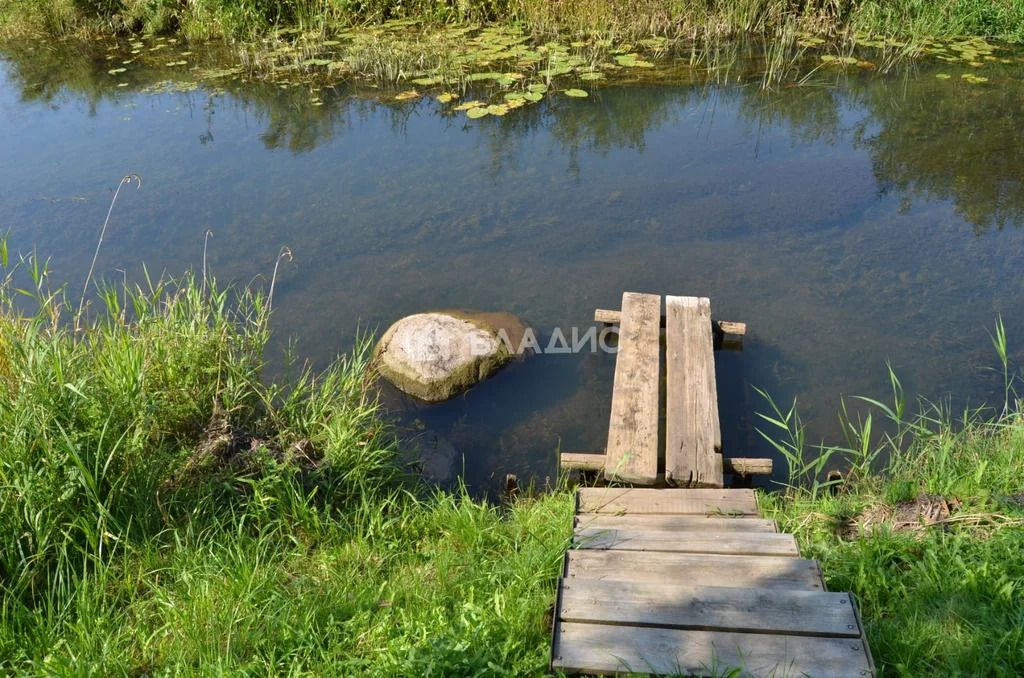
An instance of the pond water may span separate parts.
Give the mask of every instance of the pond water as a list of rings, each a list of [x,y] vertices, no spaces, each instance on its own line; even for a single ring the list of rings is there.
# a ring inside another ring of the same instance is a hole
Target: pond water
[[[384,104],[339,88],[311,94],[260,82],[167,87],[167,73],[135,69],[123,87],[100,56],[9,48],[0,64],[0,228],[9,229],[12,248],[48,255],[54,280],[82,285],[114,187],[126,172],[142,175],[142,189],[122,191],[98,261],[97,274],[112,279],[201,267],[205,232],[212,230],[207,264],[220,279],[248,283],[257,275],[269,276],[281,247],[294,253],[278,275],[274,320],[278,339],[298,338],[298,353],[321,364],[351,346],[359,328],[382,329],[405,314],[440,308],[512,311],[546,336],[555,328],[591,327],[594,308],[618,308],[622,291],[710,296],[715,317],[749,324],[742,350],[716,353],[723,439],[727,456],[773,456],[758,434],[757,412],[769,411],[757,388],[786,404],[796,397],[811,440],[842,441],[836,416],[842,395],[888,396],[887,360],[910,392],[962,405],[1002,399],[1002,380],[987,332],[1001,313],[1019,365],[1024,336],[1024,67],[1020,62],[987,65],[984,85],[959,78],[970,67],[925,61],[890,72],[818,70],[805,84],[767,93],[752,85],[700,84],[669,78],[593,87],[585,100],[555,95],[505,116],[472,120],[429,98]],[[494,491],[509,472],[542,485],[556,473],[556,450],[600,451],[605,441],[615,358],[605,354],[555,355],[527,358],[453,402],[427,407],[385,394],[401,428],[429,453],[431,468],[449,483],[461,474],[474,491]]]

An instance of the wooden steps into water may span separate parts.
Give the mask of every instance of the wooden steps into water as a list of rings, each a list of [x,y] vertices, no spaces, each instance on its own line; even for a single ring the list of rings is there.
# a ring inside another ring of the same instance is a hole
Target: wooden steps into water
[[[855,602],[849,593],[827,593],[818,562],[801,558],[793,536],[778,532],[775,522],[761,518],[751,490],[616,488],[583,488],[578,490],[572,547],[566,554],[557,596],[550,668],[567,673],[614,675],[630,673],[699,676],[723,675],[736,668],[742,676],[866,677],[875,672]]]
[[[708,298],[666,296],[664,316],[658,295],[625,293],[621,312],[597,311],[599,322],[620,322],[619,349],[614,380],[607,448],[603,454],[562,454],[562,466],[601,473],[604,480],[634,487],[590,487],[578,489],[571,547],[566,553],[555,606],[550,668],[567,673],[604,674],[644,673],[660,675],[847,678],[873,676],[875,670],[854,599],[849,594],[827,592],[819,562],[802,558],[794,536],[779,532],[775,521],[762,519],[753,490],[723,488],[725,473],[771,472],[770,459],[723,459],[714,359],[715,340],[727,324],[712,321]],[[664,375],[665,449],[659,450],[662,381],[661,327],[665,330]],[[728,324],[731,330],[743,334],[745,326]]]
[[[745,324],[712,321],[709,299],[702,297],[665,296],[665,315],[659,295],[624,292],[620,312],[597,310],[595,320],[619,324],[618,345],[607,444],[603,454],[562,453],[562,467],[601,472],[606,480],[637,485],[665,485],[681,487],[722,487],[724,474],[745,475],[771,472],[771,459],[723,459],[714,360],[715,337],[727,331],[745,334]],[[664,409],[665,415],[664,450],[659,449],[662,371],[661,328],[665,331],[664,371],[665,385]]]

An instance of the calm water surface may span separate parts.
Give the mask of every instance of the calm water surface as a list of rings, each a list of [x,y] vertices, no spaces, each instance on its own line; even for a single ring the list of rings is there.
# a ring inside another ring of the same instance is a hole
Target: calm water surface
[[[105,278],[138,277],[143,269],[174,274],[201,266],[204,234],[211,229],[208,264],[220,279],[244,283],[271,272],[280,248],[289,247],[295,260],[282,266],[275,298],[277,337],[297,337],[299,353],[321,363],[350,347],[359,327],[381,329],[407,313],[455,307],[516,312],[544,335],[556,327],[590,327],[594,307],[618,308],[623,290],[710,296],[715,317],[749,323],[742,351],[716,353],[724,446],[728,456],[772,456],[754,428],[767,406],[754,388],[768,390],[781,404],[797,398],[811,440],[841,441],[836,415],[842,395],[887,396],[887,360],[910,392],[963,405],[1001,398],[1001,378],[986,330],[1002,313],[1014,348],[1024,345],[1024,97],[1023,64],[991,66],[989,85],[970,85],[945,63],[921,64],[894,74],[822,75],[807,85],[765,95],[755,87],[638,83],[594,89],[585,101],[558,96],[500,119],[454,116],[429,99],[389,106],[337,91],[322,94],[324,105],[311,105],[309,94],[256,83],[153,94],[140,89],[168,76],[135,72],[127,87],[117,87],[103,60],[69,62],[12,50],[0,64],[0,228],[10,228],[12,247],[49,256],[54,279],[81,286],[116,182],[129,171],[143,176],[143,188],[121,193],[97,269]],[[426,408],[387,394],[404,431],[417,438],[435,475],[450,483],[460,473],[476,491],[496,490],[508,472],[543,482],[556,471],[556,450],[599,451],[604,445],[615,359],[605,355],[545,355],[516,364],[454,402]]]

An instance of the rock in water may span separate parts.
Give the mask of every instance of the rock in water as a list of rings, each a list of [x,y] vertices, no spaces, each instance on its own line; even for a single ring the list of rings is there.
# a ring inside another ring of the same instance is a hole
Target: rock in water
[[[375,360],[379,374],[403,392],[428,402],[440,402],[458,395],[489,376],[515,357],[526,328],[516,316],[508,313],[482,313],[466,311],[439,311],[408,316],[394,323],[381,338],[375,350]]]

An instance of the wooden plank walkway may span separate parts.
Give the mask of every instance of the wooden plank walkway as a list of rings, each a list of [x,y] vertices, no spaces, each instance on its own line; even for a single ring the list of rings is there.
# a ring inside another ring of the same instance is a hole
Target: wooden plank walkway
[[[873,676],[875,671],[855,602],[848,593],[827,593],[818,562],[801,558],[793,536],[777,532],[775,523],[760,517],[752,490],[582,488],[578,491],[573,546],[566,554],[557,597],[551,657],[551,670],[573,673],[612,675],[636,673],[714,677],[739,668],[739,676],[810,676],[817,678]]]
[[[607,447],[604,454],[562,454],[562,465],[602,473],[606,480],[635,485],[665,484],[683,489],[640,487],[594,487],[578,489],[571,549],[566,552],[556,600],[550,668],[566,673],[713,676],[804,676],[836,678],[873,676],[875,670],[854,599],[848,594],[827,592],[818,561],[801,558],[795,538],[761,517],[752,489],[722,489],[725,473],[771,472],[766,459],[723,459],[713,350],[724,323],[713,323],[708,298],[667,296],[664,319],[659,295],[625,293],[621,312],[597,311],[597,320],[620,323],[619,348],[614,381]],[[665,450],[659,457],[660,327],[665,327]],[[731,329],[740,333],[746,328],[729,323]]]
[[[622,314],[606,455],[605,474],[609,479],[651,485],[657,480],[660,359],[659,337],[660,297],[655,295],[624,293]]]
[[[562,453],[562,467],[601,472],[606,480],[637,485],[665,484],[680,487],[722,487],[725,472],[740,475],[772,472],[770,459],[723,459],[714,359],[715,337],[727,331],[745,334],[746,326],[741,323],[713,322],[708,298],[669,296],[665,298],[666,313],[662,316],[660,295],[623,293],[621,312],[597,310],[595,320],[620,324],[607,445],[602,454]],[[659,449],[661,365],[660,328],[665,328],[665,451]]]
[[[693,487],[723,487],[723,469],[721,457],[721,440],[710,311],[710,301],[706,298],[667,296],[666,301],[666,415],[665,480],[670,484]]]

